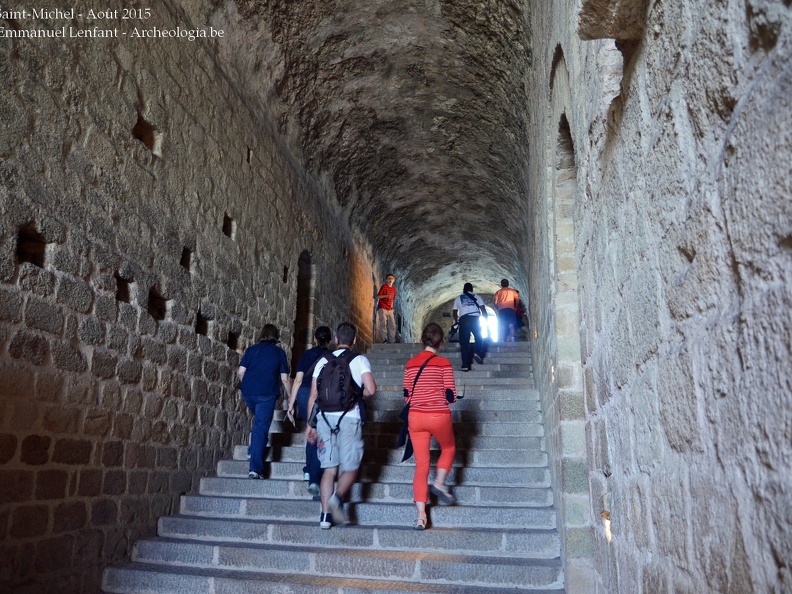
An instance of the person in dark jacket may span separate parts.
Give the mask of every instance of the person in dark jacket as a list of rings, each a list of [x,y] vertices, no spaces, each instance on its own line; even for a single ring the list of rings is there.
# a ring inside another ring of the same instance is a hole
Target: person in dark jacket
[[[238,372],[241,393],[246,404],[254,415],[249,451],[250,455],[249,478],[258,479],[264,478],[264,452],[268,444],[268,434],[277,402],[280,396],[280,383],[286,388],[287,394],[291,392],[291,382],[286,354],[277,344],[280,338],[279,329],[270,323],[263,327],[259,342],[246,350],[242,358]]]
[[[307,409],[312,383],[312,372],[317,361],[329,352],[329,346],[332,339],[332,330],[326,326],[319,326],[314,333],[314,346],[302,354],[298,362],[287,410],[293,416],[295,409],[307,425],[310,413]],[[319,485],[323,472],[317,454],[317,444],[306,441],[306,463],[304,471],[308,481],[308,492],[315,497],[319,494]]]

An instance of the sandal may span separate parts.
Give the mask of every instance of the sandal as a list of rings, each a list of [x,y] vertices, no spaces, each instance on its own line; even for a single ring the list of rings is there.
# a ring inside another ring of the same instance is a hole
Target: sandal
[[[447,506],[454,505],[456,501],[455,497],[450,492],[442,490],[433,484],[430,484],[429,489],[432,494],[437,497],[439,505],[443,506]]]
[[[424,530],[426,527],[426,522],[427,522],[426,518],[419,517],[416,520],[413,527],[416,530]]]

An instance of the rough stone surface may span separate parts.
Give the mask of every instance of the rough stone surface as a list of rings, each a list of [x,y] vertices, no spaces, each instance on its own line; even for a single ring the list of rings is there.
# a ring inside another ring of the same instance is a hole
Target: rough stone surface
[[[255,341],[264,323],[279,325],[286,350],[292,349],[300,252],[309,253],[313,270],[312,325],[350,319],[359,326],[361,347],[370,342],[375,277],[382,276],[368,239],[355,228],[336,198],[331,181],[319,169],[311,172],[277,132],[276,120],[249,92],[244,77],[230,71],[214,43],[137,44],[122,39],[60,40],[0,38],[0,317],[0,524],[4,537],[0,590],[24,584],[41,591],[98,591],[100,570],[111,560],[127,558],[134,538],[152,532],[158,515],[171,511],[179,493],[190,491],[249,430],[248,413],[235,389],[234,376],[242,351]],[[155,6],[149,26],[190,28],[206,21],[179,3]],[[32,224],[46,243],[43,267],[17,259],[16,243],[20,226]],[[138,118],[150,123],[163,142],[154,152],[132,134]],[[203,304],[211,305],[211,333],[196,340],[197,312]],[[43,510],[44,523],[23,525],[21,511],[32,500]],[[57,27],[61,21],[22,20],[19,28]],[[163,319],[153,306],[152,294],[167,299]],[[191,254],[189,270],[179,264],[186,247]],[[224,216],[233,220],[231,237],[223,233]],[[228,349],[229,331],[237,334],[236,352]],[[120,505],[130,495],[141,499],[132,507]],[[132,444],[144,448],[139,457],[128,454]],[[30,9],[13,1],[2,10]],[[113,1],[105,9],[129,8]]]
[[[609,544],[598,527],[594,541],[595,591],[762,592],[787,590],[792,578],[786,558],[790,557],[789,478],[783,473],[792,457],[789,438],[791,357],[789,223],[792,215],[788,169],[790,135],[783,119],[792,117],[789,85],[792,14],[785,2],[750,0],[725,6],[700,1],[682,4],[625,0],[585,0],[553,3],[552,9],[532,11],[533,52],[542,62],[530,78],[532,87],[546,92],[530,100],[537,148],[533,150],[530,221],[532,227],[531,318],[535,328],[534,370],[549,413],[549,453],[561,448],[552,435],[554,394],[559,392],[554,372],[564,354],[554,331],[564,311],[559,295],[561,262],[555,234],[559,228],[557,179],[560,125],[568,123],[576,168],[572,218],[586,413],[592,526],[601,526],[600,512],[610,512],[614,539]]]

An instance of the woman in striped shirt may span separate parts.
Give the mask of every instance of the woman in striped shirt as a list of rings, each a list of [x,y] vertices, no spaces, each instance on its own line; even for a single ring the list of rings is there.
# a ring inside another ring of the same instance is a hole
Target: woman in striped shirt
[[[439,505],[454,505],[455,499],[445,486],[445,480],[452,466],[455,455],[455,441],[449,404],[457,401],[452,366],[449,360],[436,354],[445,337],[442,329],[437,323],[431,323],[423,330],[422,341],[426,349],[408,361],[404,374],[405,400],[409,404],[408,427],[416,461],[416,467],[413,481],[414,499],[418,514],[414,528],[422,531],[426,526],[426,505],[429,491],[437,497]],[[435,438],[441,449],[434,482],[428,486],[430,463],[430,447],[431,437]]]

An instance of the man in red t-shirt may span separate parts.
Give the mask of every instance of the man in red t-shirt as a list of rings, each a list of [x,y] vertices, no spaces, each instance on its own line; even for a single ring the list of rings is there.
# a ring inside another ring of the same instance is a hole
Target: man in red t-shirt
[[[393,305],[397,291],[394,286],[395,276],[389,273],[385,278],[386,282],[380,289],[376,296],[377,304],[377,308],[376,323],[380,341],[384,343],[396,343],[396,326]]]

